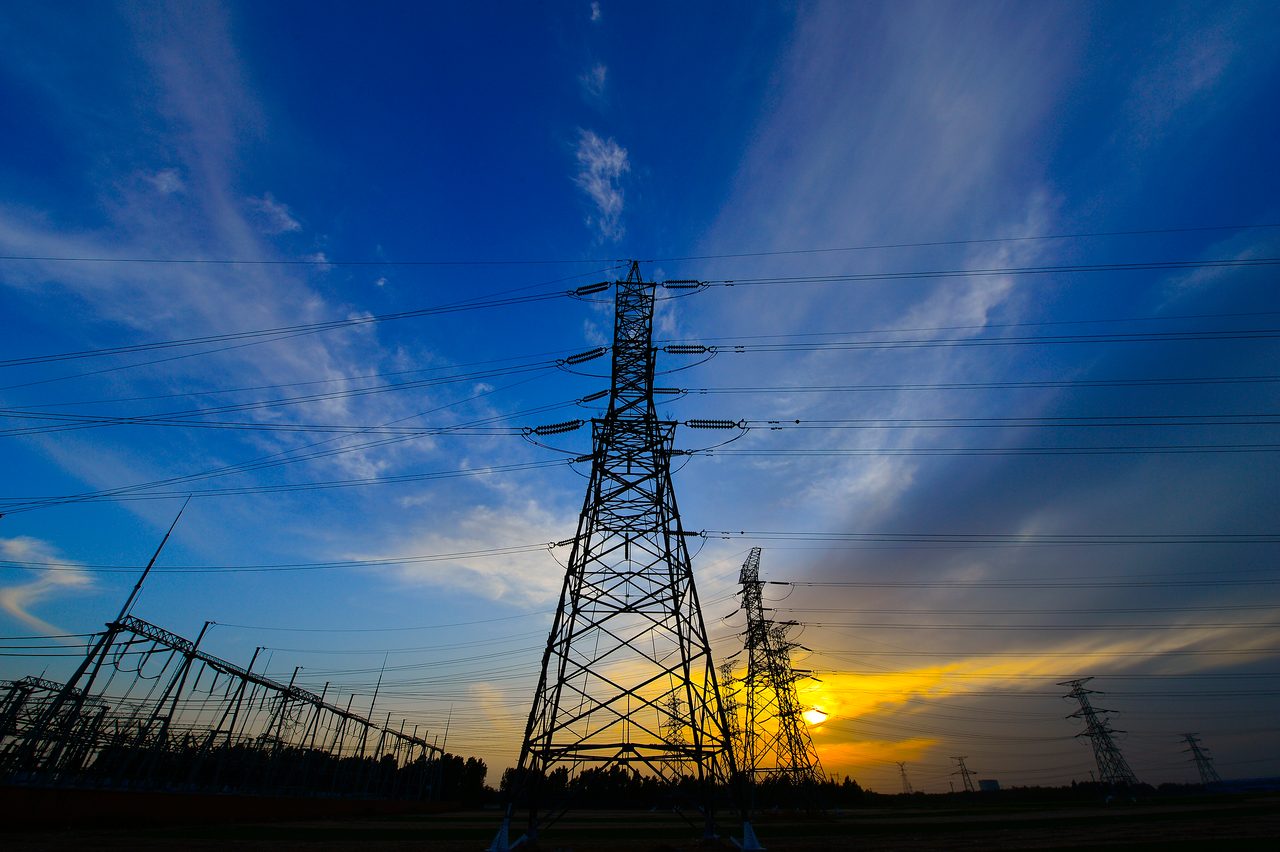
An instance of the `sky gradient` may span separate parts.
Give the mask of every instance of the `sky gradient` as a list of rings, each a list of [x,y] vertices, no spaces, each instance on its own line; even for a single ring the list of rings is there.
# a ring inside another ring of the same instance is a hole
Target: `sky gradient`
[[[515,759],[568,549],[585,488],[587,429],[532,445],[520,430],[599,413],[584,397],[608,387],[603,361],[561,363],[611,339],[611,292],[573,299],[566,291],[623,275],[630,258],[653,280],[704,279],[713,287],[659,293],[659,341],[716,345],[715,357],[661,354],[662,416],[747,421],[744,432],[683,429],[676,485],[685,528],[709,531],[695,546],[695,575],[718,654],[741,646],[734,582],[749,549],[759,545],[777,617],[799,620],[797,665],[815,671],[800,697],[829,715],[813,732],[825,770],[892,793],[904,760],[917,790],[946,791],[958,753],[978,775],[1012,785],[1087,780],[1093,759],[1056,681],[1095,675],[1137,777],[1155,783],[1196,777],[1179,737],[1197,731],[1226,779],[1280,774],[1280,440],[1280,297],[1273,260],[1280,256],[1279,11],[1270,3],[565,4],[446,5],[77,3],[12,6],[0,20],[0,588],[0,635],[89,633],[113,615],[188,493],[196,493],[133,612],[189,638],[212,619],[205,648],[240,664],[265,645],[268,672],[367,701],[386,659],[381,705],[448,736],[448,750],[486,758],[492,784]],[[0,656],[0,676],[65,675],[74,657]]]

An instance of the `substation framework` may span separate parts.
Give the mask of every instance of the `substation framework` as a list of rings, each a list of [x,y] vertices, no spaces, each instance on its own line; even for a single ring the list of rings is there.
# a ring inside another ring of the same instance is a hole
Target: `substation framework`
[[[65,684],[33,676],[0,683],[0,780],[16,784],[277,794],[307,794],[419,799],[438,794],[442,751],[404,723],[393,729],[389,713],[381,723],[351,710],[353,695],[343,708],[327,701],[328,684],[320,695],[251,671],[259,652],[246,669],[198,649],[209,623],[194,642],[130,615],[123,615],[95,636],[81,665]]]
[[[536,843],[537,833],[572,804],[549,802],[548,773],[562,767],[574,778],[587,771],[615,769],[658,778],[675,788],[693,789],[705,816],[705,833],[713,834],[715,794],[736,784],[737,774],[727,718],[697,591],[672,483],[671,464],[676,423],[658,419],[654,398],[656,351],[652,342],[655,284],[642,280],[638,263],[633,263],[625,280],[615,282],[615,313],[611,381],[606,413],[592,422],[591,470],[559,602],[545,649],[517,766],[529,808],[526,839]],[[493,848],[504,848],[515,797]]]

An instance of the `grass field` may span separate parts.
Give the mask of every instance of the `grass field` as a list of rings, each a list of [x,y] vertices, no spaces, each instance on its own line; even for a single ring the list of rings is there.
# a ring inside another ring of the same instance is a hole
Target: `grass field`
[[[865,850],[1090,849],[1235,850],[1280,848],[1280,795],[1186,801],[1157,801],[1106,807],[1093,805],[929,807],[835,811],[818,815],[765,813],[754,822],[762,845],[774,851]],[[0,831],[5,848],[27,850],[227,850],[429,850],[478,852],[489,845],[500,821],[497,811],[470,811],[453,813],[280,822],[21,829]],[[615,850],[638,852],[734,848],[727,838],[703,843],[698,830],[675,814],[632,811],[584,811],[570,814],[543,833],[541,849],[580,852]],[[729,833],[740,836],[736,825]]]

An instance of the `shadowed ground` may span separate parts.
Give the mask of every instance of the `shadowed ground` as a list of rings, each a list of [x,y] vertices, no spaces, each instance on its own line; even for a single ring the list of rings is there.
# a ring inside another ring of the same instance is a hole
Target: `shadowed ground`
[[[755,823],[762,843],[775,852],[818,850],[1093,849],[1273,849],[1280,832],[1280,797],[1275,794],[1178,802],[1150,802],[1108,807],[1079,805],[1003,807],[859,809],[816,816],[765,814]],[[32,850],[270,849],[275,850],[428,850],[478,852],[489,844],[500,819],[496,811],[467,812],[262,823],[195,824],[143,827],[4,829],[0,834],[6,848]],[[733,848],[725,841],[703,845],[687,823],[674,814],[631,811],[597,811],[572,814],[544,833],[542,849],[581,852],[630,849],[636,852]]]

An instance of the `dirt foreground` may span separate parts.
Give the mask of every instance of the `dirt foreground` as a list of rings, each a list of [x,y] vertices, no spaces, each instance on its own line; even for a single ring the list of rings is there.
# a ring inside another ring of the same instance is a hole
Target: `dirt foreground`
[[[773,852],[818,852],[822,850],[961,850],[1022,849],[1049,850],[1101,849],[1228,850],[1280,848],[1280,794],[1183,801],[1156,801],[1105,807],[1089,805],[863,809],[814,815],[764,814],[754,823],[761,844]],[[0,827],[0,846],[25,850],[333,850],[431,850],[435,852],[478,852],[490,844],[500,822],[497,811],[464,812],[389,816],[350,816],[342,819],[268,822],[214,822],[144,826]],[[665,852],[736,849],[727,838],[703,843],[699,830],[675,814],[631,811],[585,811],[571,814],[543,833],[541,849],[568,852]],[[740,839],[740,825],[729,832]]]

